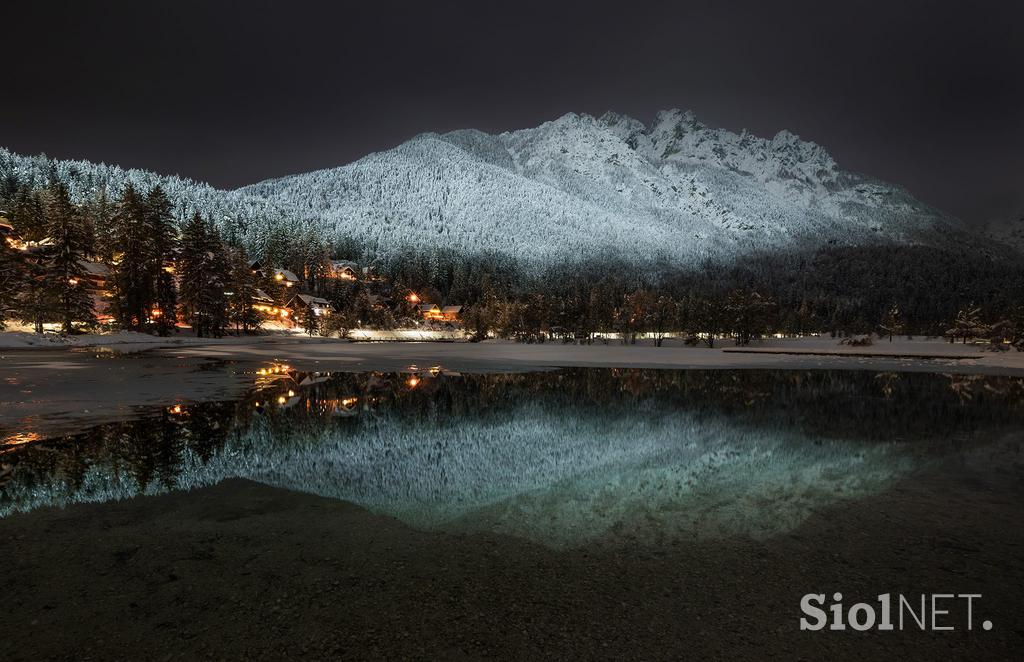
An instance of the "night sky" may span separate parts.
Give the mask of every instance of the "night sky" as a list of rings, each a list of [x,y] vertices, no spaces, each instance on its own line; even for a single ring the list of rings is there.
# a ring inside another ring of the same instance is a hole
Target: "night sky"
[[[420,132],[472,128],[493,132],[534,126],[570,111],[600,114],[611,108],[649,122],[659,108],[691,108],[706,124],[768,136],[784,128],[825,146],[843,167],[904,185],[924,201],[971,221],[1024,211],[1024,2],[783,2],[563,3],[391,3],[215,2],[92,2],[63,6],[23,1],[2,10],[3,73],[0,77],[0,144],[17,152],[98,161],[186,176],[228,188],[272,177],[348,163],[369,152],[391,147]]]

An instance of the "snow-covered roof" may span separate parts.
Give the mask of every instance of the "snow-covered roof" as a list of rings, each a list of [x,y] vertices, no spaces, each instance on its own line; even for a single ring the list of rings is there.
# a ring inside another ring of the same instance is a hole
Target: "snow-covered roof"
[[[88,275],[96,277],[106,278],[110,276],[110,271],[106,264],[83,260],[78,263],[81,265]]]
[[[279,274],[282,276],[283,280],[291,282],[298,282],[299,278],[292,272],[286,269],[278,268],[274,268],[275,277]]]
[[[331,307],[330,302],[323,298],[304,294],[300,294],[295,297],[297,298],[307,305],[317,307]]]
[[[356,262],[348,260],[332,260],[330,261],[332,268],[337,269],[341,269],[348,268],[354,271],[358,270],[358,265]]]
[[[459,305],[451,305],[449,306],[444,306],[441,310],[442,313],[447,314],[457,314],[461,311],[463,306]]]

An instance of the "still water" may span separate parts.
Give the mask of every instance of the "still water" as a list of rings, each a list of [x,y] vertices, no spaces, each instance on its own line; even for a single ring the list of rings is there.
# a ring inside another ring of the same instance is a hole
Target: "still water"
[[[140,411],[140,418],[53,439],[25,441],[24,433],[11,431],[0,446],[0,516],[45,506],[101,501],[201,487],[237,476],[280,487],[350,501],[418,528],[459,532],[494,531],[561,549],[594,543],[666,544],[673,541],[744,536],[762,540],[793,530],[815,512],[842,501],[880,495],[903,478],[970,449],[1014,439],[1024,427],[1024,378],[857,371],[694,371],[579,369],[510,374],[458,374],[438,368],[391,373],[308,373],[275,364],[254,368],[255,387],[240,401],[172,404]]]

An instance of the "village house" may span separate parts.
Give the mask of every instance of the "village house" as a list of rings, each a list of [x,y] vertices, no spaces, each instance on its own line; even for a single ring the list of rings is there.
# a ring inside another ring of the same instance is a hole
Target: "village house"
[[[329,315],[335,311],[330,302],[323,298],[305,294],[298,294],[288,303],[288,307],[293,309],[298,313],[310,310],[315,316],[324,316]]]
[[[262,289],[256,288],[253,297],[253,309],[262,314],[268,320],[276,320],[287,321],[292,314],[292,310],[285,306],[278,306],[272,297]]]
[[[343,280],[355,281],[358,277],[359,267],[357,263],[347,260],[329,260],[328,277]]]
[[[285,287],[290,288],[298,284],[300,280],[294,273],[286,269],[280,268],[273,269],[274,277],[273,275],[274,281],[285,286]]]
[[[420,304],[419,308],[420,312],[424,319],[428,321],[457,322],[462,309],[462,305],[454,305],[441,307],[436,304]]]

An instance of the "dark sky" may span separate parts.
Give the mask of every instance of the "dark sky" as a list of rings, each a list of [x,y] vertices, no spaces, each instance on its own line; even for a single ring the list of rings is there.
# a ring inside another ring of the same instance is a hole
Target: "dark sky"
[[[0,21],[5,62],[0,79],[0,143],[16,152],[93,160],[187,176],[224,187],[350,162],[369,152],[388,148],[420,132],[472,127],[492,132],[533,126],[569,111],[598,114],[612,108],[647,122],[661,108],[690,108],[707,124],[769,136],[783,127],[825,146],[843,167],[904,185],[923,200],[971,221],[1024,210],[1024,2],[776,2],[568,3],[416,2],[249,2],[152,2],[7,3]]]

